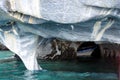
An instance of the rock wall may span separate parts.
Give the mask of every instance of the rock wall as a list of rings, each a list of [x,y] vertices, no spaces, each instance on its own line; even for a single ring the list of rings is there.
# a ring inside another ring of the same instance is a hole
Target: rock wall
[[[119,44],[109,43],[103,43],[105,44],[100,44],[101,52],[102,59],[103,58],[115,58],[119,55],[120,45]]]
[[[102,58],[110,58],[115,59],[119,53],[118,52],[120,48],[120,45],[112,43],[102,42],[74,42],[66,41],[55,39],[51,41],[49,45],[49,50],[48,50],[46,55],[46,52],[44,56],[42,56],[42,59],[51,60],[75,60],[82,57],[86,56],[88,57],[99,58],[97,59]],[[86,48],[86,52],[88,50],[88,52],[90,52],[89,50],[92,49],[93,49],[92,53],[90,53],[85,52],[84,48],[85,50]],[[84,52],[83,55],[77,55],[79,54],[79,50],[80,51]],[[42,53],[44,54],[44,49]]]
[[[49,44],[48,42],[48,45],[46,45],[47,49],[52,49],[47,51],[49,52],[45,51],[45,53],[43,50],[43,54],[46,54],[44,55],[37,57],[41,59],[52,60],[74,60],[78,58],[77,53],[79,52],[77,51],[83,48],[83,47],[87,47],[97,45],[98,47],[90,54],[92,55],[88,55],[86,56],[90,56],[98,58],[110,58],[115,59],[119,54],[118,52],[120,48],[120,45],[118,44],[112,43],[108,43],[106,42],[97,44],[93,42],[74,42],[66,41],[56,39],[52,40]],[[10,50],[2,44],[0,42],[0,50]],[[40,50],[39,48],[38,53]]]
[[[51,41],[51,49],[50,53],[43,57],[43,59],[52,60],[72,60],[76,59],[77,55],[76,57],[77,53],[76,50],[77,52],[77,46],[78,46],[76,41],[76,43],[65,41],[54,39],[55,40]]]

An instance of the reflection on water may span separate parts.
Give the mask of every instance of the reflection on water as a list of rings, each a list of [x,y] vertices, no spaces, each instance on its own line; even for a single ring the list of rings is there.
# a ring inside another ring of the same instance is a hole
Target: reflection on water
[[[97,79],[102,80],[117,80],[116,75],[117,74],[111,73],[91,73],[87,72],[83,73],[70,72],[66,72],[58,71],[56,72],[52,71],[54,72],[47,71],[45,72],[39,72],[34,74],[30,72],[27,72],[27,76],[25,78],[25,80],[67,80],[65,79],[74,80],[99,80]],[[26,71],[25,74],[26,75]],[[37,76],[38,75],[40,76]]]
[[[0,79],[11,80],[68,80],[66,79],[73,80],[99,80],[97,79],[102,80],[117,80],[116,68],[111,64],[107,63],[97,62],[95,64],[91,63],[88,62],[88,63],[69,62],[61,62],[57,61],[53,62],[49,61],[38,61],[42,64],[40,65],[46,69],[47,70],[39,71],[30,71],[26,70],[26,69],[23,64],[22,62],[12,61],[14,62],[10,62],[2,63],[0,65]],[[101,65],[98,65],[99,64]]]
[[[86,62],[64,61],[49,61],[39,60],[39,64],[41,64],[41,66],[46,70],[38,71],[30,71],[26,70],[26,69],[23,64],[22,62],[14,61],[2,63],[0,63],[0,80],[68,80],[66,79],[73,80],[118,80],[117,77],[116,71],[117,72],[116,66],[114,61],[106,60],[98,60]]]

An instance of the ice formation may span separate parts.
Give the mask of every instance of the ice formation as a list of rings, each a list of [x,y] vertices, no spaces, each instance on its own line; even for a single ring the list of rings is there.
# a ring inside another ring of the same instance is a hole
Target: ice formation
[[[119,38],[120,32],[120,4],[120,0],[92,0],[0,0],[0,41],[5,45],[12,51],[18,55],[19,55],[28,70],[41,70],[42,68],[38,65],[36,57],[37,57],[36,50],[39,45],[41,45],[42,46],[46,39],[58,38],[61,39],[72,41],[107,41],[116,43],[120,43],[120,36]]]

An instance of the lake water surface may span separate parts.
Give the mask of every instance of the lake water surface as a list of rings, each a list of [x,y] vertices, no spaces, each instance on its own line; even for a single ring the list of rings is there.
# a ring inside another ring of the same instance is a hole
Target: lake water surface
[[[82,62],[66,61],[51,61],[39,60],[39,64],[45,69],[42,71],[27,71],[22,62],[18,61],[12,61],[8,62],[0,63],[0,80],[118,80],[117,75],[117,70],[115,66],[115,63],[110,61],[105,61],[101,60],[90,62]],[[0,54],[0,59],[8,58],[12,56],[14,54],[8,51],[1,51]]]

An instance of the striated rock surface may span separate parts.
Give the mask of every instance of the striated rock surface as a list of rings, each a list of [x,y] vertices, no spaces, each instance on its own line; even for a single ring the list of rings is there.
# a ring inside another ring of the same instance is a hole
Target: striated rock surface
[[[0,0],[0,41],[3,44],[13,52],[17,54],[21,59],[25,65],[28,70],[38,70],[43,69],[38,65],[36,57],[46,55],[42,53],[38,55],[36,52],[37,51],[37,47],[40,46],[41,53],[44,50],[49,50],[51,51],[46,51],[46,54],[49,53],[51,57],[51,59],[55,59],[53,55],[58,55],[57,59],[61,56],[60,58],[64,59],[72,59],[76,54],[76,46],[73,50],[72,44],[77,45],[73,43],[69,46],[69,40],[74,42],[81,41],[107,41],[120,44],[120,36],[119,38],[120,32],[120,5],[119,7],[120,1],[118,0],[99,0],[101,1],[96,0],[90,1],[92,0],[86,0],[88,1],[82,0]],[[58,43],[60,41],[52,42],[56,45],[57,43],[56,49],[54,48],[51,49],[50,46],[52,44],[48,43],[54,38],[65,40],[68,41],[64,43],[64,41],[62,43]],[[79,52],[81,53],[85,51],[86,51],[86,49],[82,51]],[[62,44],[61,48],[58,46]],[[45,47],[44,49],[45,45],[47,45],[46,48]],[[107,50],[104,52],[108,52]]]

